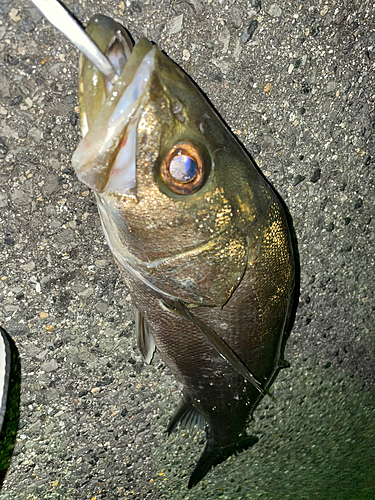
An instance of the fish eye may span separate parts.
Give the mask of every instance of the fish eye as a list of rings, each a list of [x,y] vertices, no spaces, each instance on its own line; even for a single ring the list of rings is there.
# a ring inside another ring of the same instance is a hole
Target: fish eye
[[[172,191],[178,194],[192,194],[198,191],[202,186],[206,176],[204,161],[200,152],[196,146],[189,142],[180,142],[171,148],[162,161],[160,169],[160,175],[165,185]]]

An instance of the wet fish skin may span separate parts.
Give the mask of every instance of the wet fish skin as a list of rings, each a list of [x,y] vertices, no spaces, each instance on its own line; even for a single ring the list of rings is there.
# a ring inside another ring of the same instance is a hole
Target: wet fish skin
[[[285,212],[277,196],[246,153],[187,75],[158,49],[142,39],[136,46],[114,88],[106,96],[102,77],[90,66],[90,78],[81,63],[80,101],[85,103],[81,113],[85,136],[73,160],[78,177],[95,190],[100,215],[108,243],[119,265],[137,311],[138,339],[142,356],[150,361],[155,346],[176,377],[183,385],[183,402],[170,422],[169,431],[173,430],[179,421],[191,426],[203,420],[207,423],[207,441],[205,449],[189,481],[189,488],[201,480],[211,467],[255,443],[258,439],[247,435],[245,430],[249,419],[281,367],[283,346],[289,331],[294,289],[294,261],[292,243]],[[205,169],[202,187],[192,194],[177,194],[166,184],[161,173],[163,162],[177,144],[189,144],[197,151]],[[135,102],[128,123],[112,137],[108,136],[111,113],[132,81],[147,55],[151,64],[147,86]],[[128,148],[135,133],[136,138],[134,180],[131,189],[116,189],[111,177],[116,176],[113,165],[123,146]],[[103,16],[98,16],[89,24],[90,36],[102,44],[103,31],[97,32],[94,25],[101,25]],[[95,97],[87,84],[93,73],[98,80]],[[241,374],[244,365],[255,380]],[[106,137],[103,144],[98,145],[95,138]],[[213,341],[207,340],[205,332],[213,335]],[[230,361],[232,353],[240,361]],[[215,345],[215,334],[222,342]],[[114,33],[108,33],[108,41]]]

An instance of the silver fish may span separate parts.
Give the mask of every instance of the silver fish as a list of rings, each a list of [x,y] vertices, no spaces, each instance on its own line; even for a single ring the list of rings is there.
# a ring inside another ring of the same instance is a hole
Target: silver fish
[[[127,32],[112,19],[97,14],[89,23],[86,31],[117,71],[118,77],[114,84],[83,56],[80,63],[80,95],[82,139],[73,157],[73,164],[79,179],[94,190],[105,236],[127,284],[135,307],[138,345],[144,359],[150,363],[156,348],[183,387],[182,402],[169,422],[168,433],[179,424],[189,427],[206,422],[207,440],[205,448],[190,478],[189,488],[198,483],[210,469],[231,455],[252,446],[258,439],[245,433],[249,419],[283,365],[282,353],[284,343],[290,329],[295,280],[293,245],[285,211],[278,197],[241,146],[187,75],[153,44],[142,38],[133,48]]]

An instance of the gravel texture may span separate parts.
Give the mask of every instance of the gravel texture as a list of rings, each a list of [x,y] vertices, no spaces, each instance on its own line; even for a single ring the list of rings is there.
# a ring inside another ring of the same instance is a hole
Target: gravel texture
[[[179,398],[179,388],[160,359],[151,367],[143,365],[135,344],[134,323],[128,295],[103,237],[93,196],[77,180],[69,162],[79,139],[77,83],[78,53],[27,1],[0,0],[0,235],[0,323],[16,341],[22,361],[21,421],[16,448],[0,499],[124,500],[129,499],[217,499],[370,500],[375,498],[374,193],[375,8],[372,0],[344,0],[297,2],[289,0],[189,0],[178,2],[155,0],[66,3],[84,24],[95,12],[117,17],[137,40],[143,35],[159,44],[200,86],[285,201],[292,215],[299,244],[301,271],[301,295],[295,324],[285,352],[292,368],[282,371],[272,389],[276,400],[265,399],[256,412],[250,431],[260,438],[258,445],[218,466],[191,492],[185,485],[203,446],[204,435],[179,431],[168,439],[164,427]]]

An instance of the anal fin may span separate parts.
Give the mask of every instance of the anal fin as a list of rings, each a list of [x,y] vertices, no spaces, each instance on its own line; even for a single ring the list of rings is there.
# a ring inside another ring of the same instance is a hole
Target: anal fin
[[[194,427],[195,425],[200,428],[204,428],[205,420],[203,416],[189,403],[183,398],[179,405],[172,416],[169,423],[167,430],[168,434],[171,434],[175,429],[180,422],[181,427],[190,429]]]

